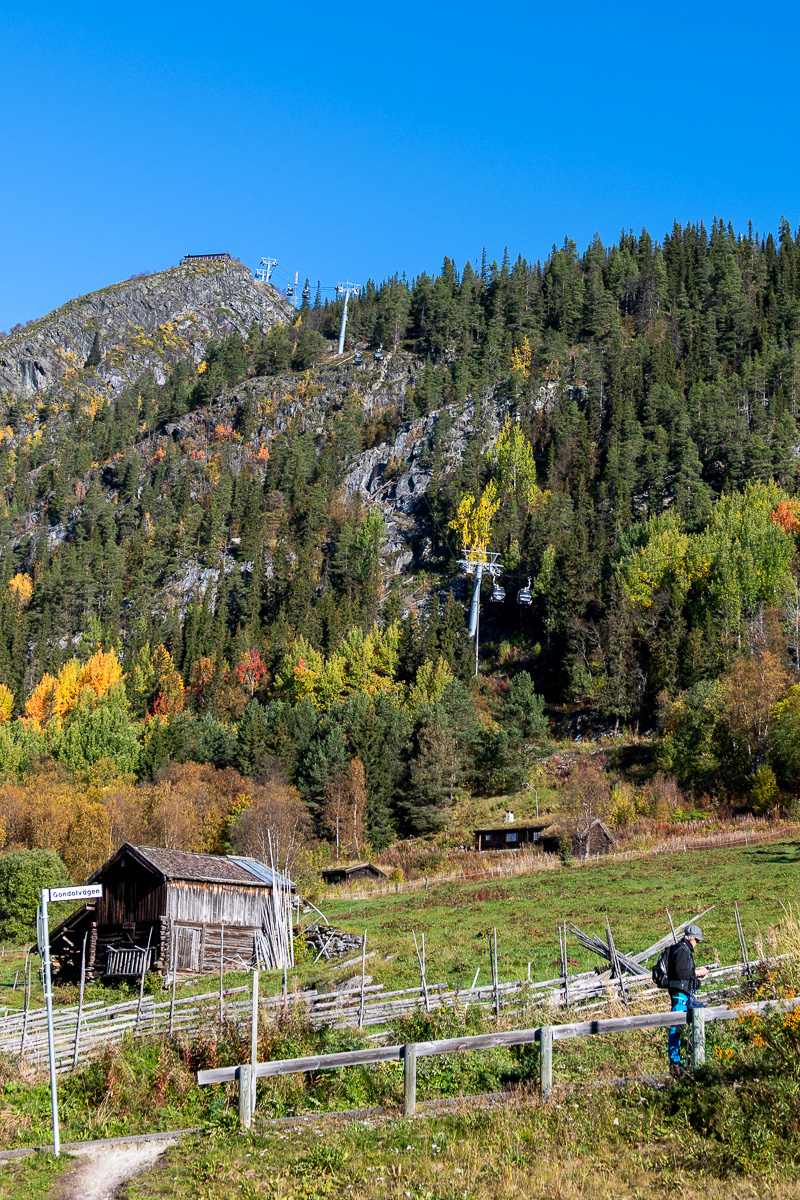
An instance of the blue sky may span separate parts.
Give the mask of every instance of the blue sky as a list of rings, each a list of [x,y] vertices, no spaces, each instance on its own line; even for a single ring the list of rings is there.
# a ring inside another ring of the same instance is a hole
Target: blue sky
[[[797,152],[796,23],[791,7],[695,4],[649,7],[631,3],[408,3],[402,5],[283,3],[102,5],[22,2],[2,16],[0,229],[0,329],[40,316],[70,298],[140,271],[165,268],[188,252],[228,250],[254,267],[265,253],[280,259],[279,275],[329,283],[435,270],[446,253],[458,262],[510,252],[536,260],[568,234],[583,248],[597,230],[607,243],[625,226],[660,237],[674,223],[722,216],[737,228],[775,229],[784,212],[795,229],[800,219],[800,157]]]

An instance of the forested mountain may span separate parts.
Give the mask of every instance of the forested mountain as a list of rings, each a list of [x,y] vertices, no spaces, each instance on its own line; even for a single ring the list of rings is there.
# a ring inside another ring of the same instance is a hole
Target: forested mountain
[[[349,302],[349,352],[334,356],[341,303],[306,303],[298,313],[269,295],[270,311],[239,309],[226,328],[197,308],[191,339],[146,363],[87,325],[69,371],[32,382],[19,330],[0,343],[5,385],[0,450],[0,675],[4,682],[0,759],[10,778],[60,766],[95,782],[98,806],[114,780],[153,780],[191,759],[293,792],[319,833],[330,833],[337,805],[362,810],[355,823],[379,847],[399,833],[440,828],[456,790],[517,787],[547,747],[548,717],[586,729],[629,724],[656,731],[652,762],[713,803],[789,804],[796,786],[800,743],[800,601],[797,587],[800,349],[800,239],[783,220],[777,237],[742,234],[717,221],[675,228],[660,241],[626,232],[608,249],[596,238],[583,254],[568,240],[542,263],[445,263],[437,277],[393,277]],[[485,585],[480,680],[464,621],[469,585],[455,562],[463,547],[500,553],[506,601],[492,604]],[[65,320],[55,313],[33,331],[57,358]],[[233,828],[228,807],[203,843],[220,844]],[[9,841],[34,837],[5,816]],[[530,579],[533,604],[518,605],[517,590]],[[205,302],[219,315],[231,306],[207,292]]]

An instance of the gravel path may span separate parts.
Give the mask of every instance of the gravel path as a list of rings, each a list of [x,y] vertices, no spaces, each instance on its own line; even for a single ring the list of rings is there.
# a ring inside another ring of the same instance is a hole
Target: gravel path
[[[179,1138],[167,1136],[163,1139],[117,1145],[102,1145],[80,1152],[71,1151],[79,1159],[66,1176],[62,1200],[115,1200],[122,1185],[133,1176],[154,1165],[166,1149],[177,1142]]]

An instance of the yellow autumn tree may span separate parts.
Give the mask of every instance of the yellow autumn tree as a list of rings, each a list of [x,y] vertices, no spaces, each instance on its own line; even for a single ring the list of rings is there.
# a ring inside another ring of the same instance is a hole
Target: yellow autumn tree
[[[462,498],[455,516],[448,525],[458,533],[463,547],[466,551],[472,551],[484,555],[490,538],[492,521],[500,506],[500,499],[496,483],[491,479],[479,499],[470,493],[465,494]]]
[[[14,705],[14,696],[10,689],[4,684],[0,684],[0,725],[9,720],[12,714]]]
[[[529,379],[531,374],[532,351],[528,337],[524,335],[522,340],[521,347],[512,349],[511,363],[512,371],[520,373],[524,379]]]
[[[16,573],[9,582],[9,589],[22,610],[27,608],[33,594],[33,579],[28,573]]]
[[[108,695],[112,688],[122,680],[123,674],[121,665],[116,655],[112,650],[107,652],[100,649],[86,662],[80,670],[78,680],[79,690],[88,687],[100,698]]]

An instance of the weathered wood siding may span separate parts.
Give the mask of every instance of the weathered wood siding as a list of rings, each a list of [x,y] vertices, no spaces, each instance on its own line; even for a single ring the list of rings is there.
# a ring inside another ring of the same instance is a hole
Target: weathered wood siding
[[[162,879],[127,855],[125,860],[114,864],[102,878],[103,894],[97,901],[97,924],[99,928],[156,922],[164,912],[166,900]]]
[[[261,928],[265,913],[265,901],[271,889],[266,886],[244,887],[240,885],[181,881],[169,881],[167,885],[166,914],[171,921],[205,925],[243,926]]]

